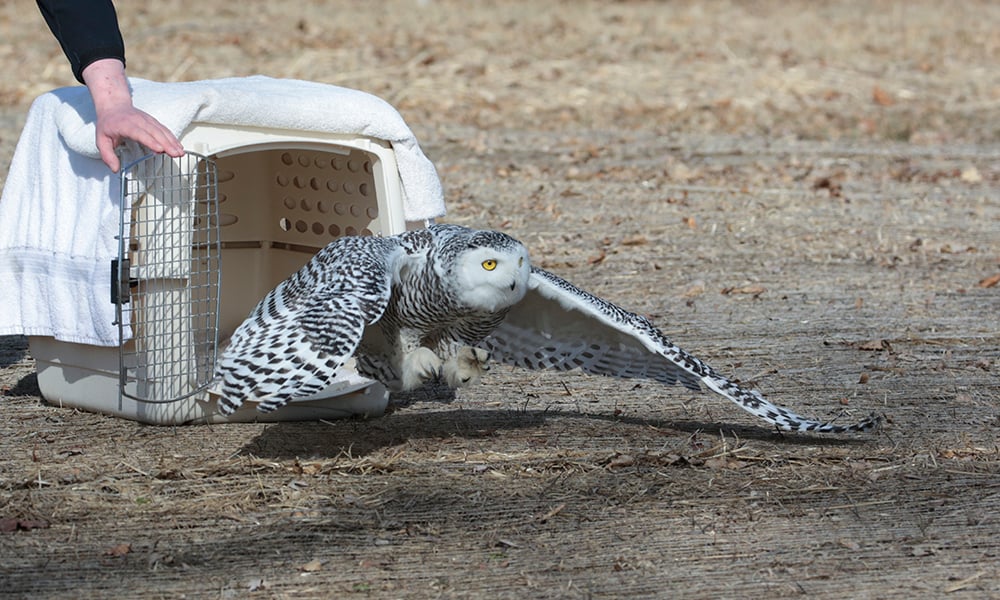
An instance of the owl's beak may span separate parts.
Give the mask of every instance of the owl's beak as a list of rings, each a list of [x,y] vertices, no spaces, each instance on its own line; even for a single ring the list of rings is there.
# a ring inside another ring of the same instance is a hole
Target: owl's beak
[[[516,280],[511,282],[510,289],[512,291],[514,291],[516,287]]]

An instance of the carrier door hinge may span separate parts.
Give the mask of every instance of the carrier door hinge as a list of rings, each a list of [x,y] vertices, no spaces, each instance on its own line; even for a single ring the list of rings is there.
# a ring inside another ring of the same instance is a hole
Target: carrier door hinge
[[[115,258],[111,262],[111,303],[118,305],[128,304],[130,300],[129,289],[135,289],[138,285],[138,279],[130,277],[130,260],[126,258],[122,262],[122,266],[119,270],[119,259]]]

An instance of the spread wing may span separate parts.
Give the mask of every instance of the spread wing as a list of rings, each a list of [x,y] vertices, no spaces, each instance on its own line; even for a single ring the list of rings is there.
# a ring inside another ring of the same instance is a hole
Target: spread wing
[[[511,309],[503,322],[483,343],[497,361],[532,369],[581,370],[593,374],[626,378],[647,378],[666,384],[679,383],[693,390],[700,390],[702,385],[734,402],[745,410],[785,430],[807,432],[838,433],[873,429],[881,420],[874,415],[857,424],[842,426],[808,419],[769,402],[757,391],[744,389],[669,341],[649,320],[601,299],[542,269],[533,268],[526,297]]]
[[[338,371],[356,350],[365,327],[381,317],[389,301],[392,272],[390,266],[401,251],[393,238],[356,237],[339,239],[323,249],[301,269],[268,293],[236,331],[217,363],[215,374],[220,383],[220,412],[231,415],[246,399],[259,402],[258,409],[268,413],[296,398],[308,397],[321,391],[334,382]]]

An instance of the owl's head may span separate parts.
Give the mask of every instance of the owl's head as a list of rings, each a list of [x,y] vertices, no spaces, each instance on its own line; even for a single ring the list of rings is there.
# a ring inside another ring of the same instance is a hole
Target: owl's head
[[[487,312],[495,312],[509,307],[522,300],[526,292],[531,269],[527,249],[517,240],[503,233],[491,231],[478,231],[468,238],[468,247],[458,255],[454,271],[459,301],[466,307]]]

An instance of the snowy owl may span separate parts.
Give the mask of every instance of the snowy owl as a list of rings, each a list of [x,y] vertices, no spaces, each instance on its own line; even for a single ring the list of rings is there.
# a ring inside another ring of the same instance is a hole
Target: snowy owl
[[[411,390],[436,377],[454,388],[478,382],[491,359],[529,369],[581,370],[593,374],[626,378],[645,378],[698,390],[703,385],[782,430],[835,433],[871,430],[880,423],[877,415],[847,426],[807,419],[765,400],[759,392],[742,388],[669,341],[649,320],[587,293],[555,275],[531,265],[525,245],[505,233],[439,224],[389,237],[344,237],[331,242],[298,271],[267,294],[233,335],[216,368],[222,413],[231,414],[246,400],[256,401],[261,411],[273,411],[292,400],[316,394],[332,383],[337,373],[352,356],[358,372],[396,391]]]

